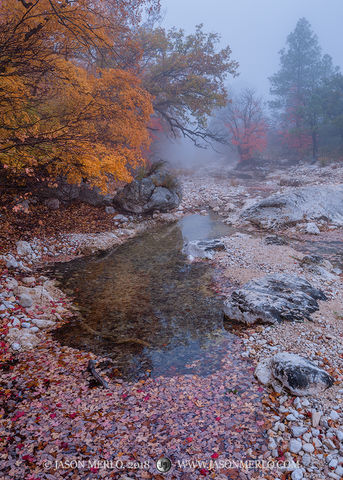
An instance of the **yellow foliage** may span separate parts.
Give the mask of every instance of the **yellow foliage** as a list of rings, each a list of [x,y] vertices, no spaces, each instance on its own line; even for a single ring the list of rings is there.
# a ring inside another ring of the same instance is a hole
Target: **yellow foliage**
[[[98,68],[92,57],[103,48],[110,49],[115,48],[115,41],[122,28],[118,23],[118,18],[124,19],[125,10],[115,10],[112,2],[105,0],[79,0],[75,1],[55,0],[22,1],[4,0],[0,6],[0,162],[16,173],[25,172],[27,168],[52,176],[65,175],[73,182],[79,182],[84,178],[105,189],[109,173],[117,180],[130,181],[130,167],[136,167],[142,160],[142,150],[149,146],[147,126],[152,111],[151,96],[142,87],[135,73],[118,68]]]

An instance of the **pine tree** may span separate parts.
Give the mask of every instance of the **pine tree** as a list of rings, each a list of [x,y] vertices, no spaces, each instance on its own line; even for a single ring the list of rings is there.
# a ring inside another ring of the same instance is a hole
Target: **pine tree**
[[[311,26],[305,18],[301,18],[297,23],[295,30],[287,38],[286,47],[280,51],[280,70],[270,78],[271,86],[270,93],[276,97],[270,104],[280,115],[281,122],[285,128],[285,136],[292,139],[292,144],[299,146],[299,152],[303,153],[302,138],[310,138],[313,159],[316,159],[318,152],[318,135],[321,119],[323,115],[323,102],[321,96],[321,91],[326,82],[338,71],[333,65],[330,55],[322,55],[317,35],[312,31]]]

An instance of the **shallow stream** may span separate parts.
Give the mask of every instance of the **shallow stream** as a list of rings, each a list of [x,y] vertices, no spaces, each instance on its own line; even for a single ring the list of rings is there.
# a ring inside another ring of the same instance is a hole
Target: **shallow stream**
[[[76,348],[90,351],[110,359],[108,364],[111,375],[133,380],[146,376],[189,374],[207,375],[217,370],[235,337],[223,329],[222,298],[215,294],[212,288],[213,267],[208,261],[189,264],[182,250],[184,242],[197,239],[202,240],[222,237],[230,233],[230,228],[214,215],[190,215],[174,223],[166,225],[140,235],[101,255],[87,257],[56,265],[53,275],[58,278],[63,289],[73,296],[82,318],[75,319],[55,332],[55,338],[63,344]]]

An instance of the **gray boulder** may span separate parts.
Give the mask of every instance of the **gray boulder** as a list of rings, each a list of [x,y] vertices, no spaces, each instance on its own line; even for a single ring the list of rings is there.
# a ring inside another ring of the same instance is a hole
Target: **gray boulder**
[[[51,208],[58,209],[56,200],[60,202],[69,203],[75,201],[80,201],[95,206],[102,206],[111,205],[114,196],[103,194],[99,188],[92,186],[86,182],[81,182],[80,185],[68,183],[65,178],[58,178],[56,187],[50,187],[47,185],[40,186],[39,195],[40,196],[45,198],[44,203]]]
[[[163,212],[171,210],[179,206],[181,199],[181,191],[178,183],[171,176],[168,172],[162,171],[153,174],[142,179],[137,179],[126,185],[120,193],[114,198],[114,204],[124,211],[138,214],[145,213],[150,213],[156,210]]]
[[[58,198],[49,198],[45,200],[44,203],[49,209],[55,210],[59,209],[60,205],[60,202]]]
[[[270,365],[273,377],[279,381],[282,385],[294,395],[300,396],[317,394],[325,390],[333,385],[334,381],[333,377],[310,361],[298,355],[285,352],[281,352],[272,357]]]
[[[26,307],[27,308],[32,306],[33,302],[33,300],[30,295],[24,293],[20,295],[19,296],[18,302],[22,307]]]
[[[196,258],[203,258],[212,259],[215,252],[221,250],[225,250],[225,246],[223,242],[217,239],[211,240],[201,240],[191,241],[185,244],[183,249],[183,253],[189,257]]]
[[[314,288],[306,279],[290,274],[271,274],[262,278],[251,281],[247,283],[240,289],[236,290],[231,294],[231,298],[224,302],[224,314],[229,319],[249,325],[257,322],[262,323],[274,323],[286,321],[301,321],[305,319],[310,319],[310,314],[319,309],[318,301],[327,299],[323,292]]]
[[[301,188],[293,189],[281,194],[275,194],[242,211],[241,218],[266,229],[276,229],[296,224],[304,221],[323,220],[335,224],[339,226],[343,226],[343,184],[338,185],[322,186],[310,186]]]

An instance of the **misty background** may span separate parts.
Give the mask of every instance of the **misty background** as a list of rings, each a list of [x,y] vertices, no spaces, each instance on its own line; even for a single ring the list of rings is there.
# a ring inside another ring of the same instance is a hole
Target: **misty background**
[[[166,28],[176,27],[184,29],[187,34],[194,32],[196,24],[204,23],[204,31],[218,33],[221,37],[221,47],[229,45],[232,51],[232,59],[239,61],[239,77],[228,79],[228,86],[234,92],[246,87],[253,88],[266,102],[271,99],[269,94],[270,84],[268,78],[280,69],[279,51],[285,47],[287,37],[294,29],[299,18],[304,17],[309,21],[318,38],[323,53],[328,53],[333,59],[333,63],[343,69],[343,50],[341,46],[343,7],[343,0],[289,0],[285,2],[278,0],[242,0],[238,1],[222,0],[202,1],[196,0],[162,0],[162,26]],[[192,168],[196,165],[222,161],[222,156],[211,149],[203,150],[195,147],[192,142],[184,139],[177,139],[164,144],[163,157],[174,165]]]
[[[222,46],[229,45],[232,51],[232,58],[239,62],[239,76],[235,79],[230,78],[229,83],[236,88],[247,87],[255,88],[258,94],[268,97],[270,84],[268,78],[279,69],[279,52],[285,45],[288,34],[293,31],[299,18],[304,17],[310,22],[313,30],[318,36],[323,52],[332,56],[334,64],[343,68],[343,51],[341,42],[342,32],[343,0],[289,0],[285,1],[277,0],[241,0],[237,1],[223,0],[161,0],[163,24],[166,28],[174,27],[183,28],[188,34],[195,30],[195,25],[203,23],[205,31],[220,33],[222,40]]]

